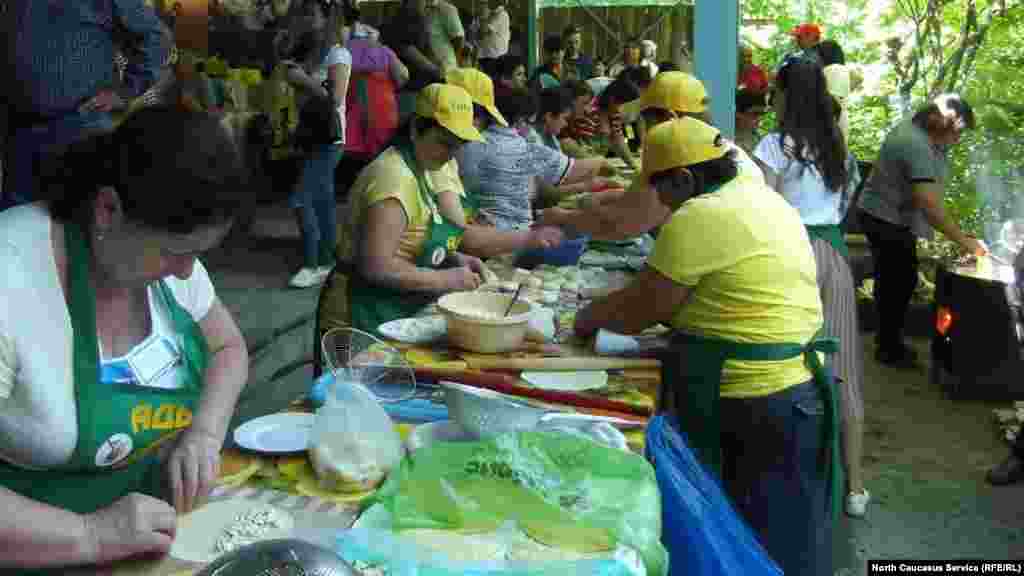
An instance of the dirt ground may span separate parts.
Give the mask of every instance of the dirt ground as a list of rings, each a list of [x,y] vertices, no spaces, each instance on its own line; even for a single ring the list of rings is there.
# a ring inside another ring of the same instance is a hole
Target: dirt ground
[[[985,471],[1008,455],[1008,445],[999,437],[992,412],[993,408],[1006,408],[1009,404],[952,401],[936,386],[930,385],[926,366],[917,371],[898,370],[878,365],[873,358],[874,334],[864,334],[865,362],[865,483],[873,498],[864,519],[845,519],[836,536],[836,575],[865,575],[867,559],[1024,559],[1024,484],[994,489],[984,481]],[[928,358],[928,340],[919,338],[911,343],[923,360]]]

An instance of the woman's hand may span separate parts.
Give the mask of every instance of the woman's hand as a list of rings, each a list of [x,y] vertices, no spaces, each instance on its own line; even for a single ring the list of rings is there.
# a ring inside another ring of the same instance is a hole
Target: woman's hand
[[[467,267],[482,278],[484,277],[487,269],[485,265],[481,259],[477,257],[457,252],[452,253],[452,259],[457,265]]]
[[[969,254],[977,257],[981,257],[986,255],[990,252],[983,242],[975,238],[966,236],[961,244],[962,249]]]
[[[463,265],[456,268],[447,269],[439,272],[443,276],[442,284],[446,292],[474,291],[481,285],[481,276],[468,266]]]
[[[217,477],[223,439],[201,429],[192,427],[184,431],[178,439],[167,460],[167,471],[171,493],[171,501],[178,513],[187,513],[199,506],[213,488]]]
[[[557,247],[564,241],[565,235],[561,228],[549,226],[542,226],[530,230],[528,246],[533,249],[544,249]]]
[[[538,211],[536,219],[537,224],[541,226],[562,226],[568,223],[573,212],[572,210],[556,206]]]
[[[90,564],[105,564],[128,557],[152,553],[166,553],[170,548],[176,532],[177,517],[173,508],[161,500],[137,493],[129,493],[105,508],[84,516],[87,538],[86,560]]]

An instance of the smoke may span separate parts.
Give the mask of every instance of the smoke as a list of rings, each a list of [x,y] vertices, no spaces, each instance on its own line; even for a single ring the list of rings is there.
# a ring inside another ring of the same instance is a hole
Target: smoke
[[[1020,152],[1024,146],[1024,139],[992,141],[971,151],[971,164],[975,172],[975,183],[981,210],[982,228],[985,241],[997,256],[1012,258],[1021,248],[1024,238],[1024,159]]]

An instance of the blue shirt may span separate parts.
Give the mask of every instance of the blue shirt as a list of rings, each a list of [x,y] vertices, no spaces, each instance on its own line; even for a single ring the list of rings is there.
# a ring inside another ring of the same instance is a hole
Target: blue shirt
[[[102,88],[115,88],[114,65],[115,35],[130,41],[139,53],[137,58],[129,58],[123,81],[123,96],[129,98],[141,95],[156,82],[169,48],[163,41],[159,19],[153,9],[145,6],[142,0],[7,0],[7,25],[13,27],[6,30],[9,76],[15,81],[8,83],[12,107],[19,113],[52,117],[70,113]]]
[[[460,178],[467,192],[474,194],[479,202],[481,212],[493,219],[498,229],[526,229],[532,224],[531,202],[537,178],[553,186],[559,185],[571,169],[572,161],[564,154],[539,143],[530,143],[513,128],[492,125],[483,132],[485,142],[470,142],[461,147],[456,156],[460,171]]]

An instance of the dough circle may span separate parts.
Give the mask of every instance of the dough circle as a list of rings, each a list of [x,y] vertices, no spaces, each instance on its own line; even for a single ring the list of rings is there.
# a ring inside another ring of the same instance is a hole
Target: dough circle
[[[255,509],[270,507],[275,509],[282,520],[282,527],[270,529],[262,539],[269,540],[289,537],[294,527],[294,519],[288,511],[257,501],[237,499],[228,499],[209,503],[201,508],[178,518],[176,536],[169,553],[172,557],[188,562],[209,563],[221,555],[215,549],[216,542],[226,528],[232,525],[237,517]]]

